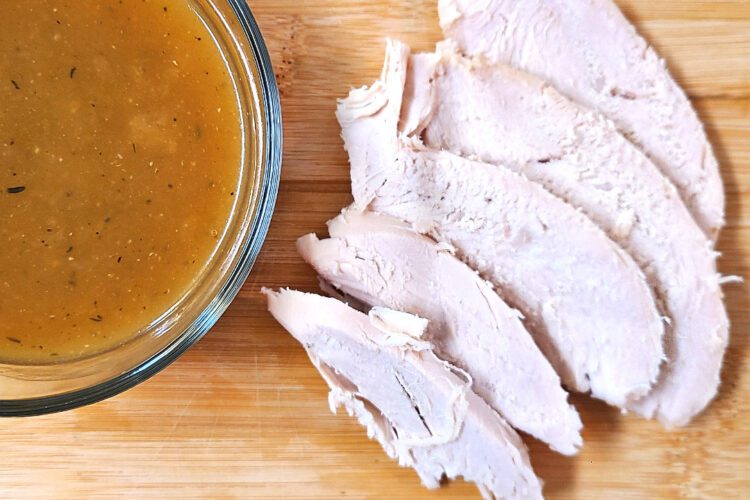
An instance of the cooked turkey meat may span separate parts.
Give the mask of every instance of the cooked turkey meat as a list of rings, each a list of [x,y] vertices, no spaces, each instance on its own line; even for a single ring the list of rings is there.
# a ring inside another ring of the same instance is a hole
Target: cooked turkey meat
[[[541,498],[541,485],[531,467],[526,448],[514,430],[471,389],[471,379],[463,372],[436,357],[428,344],[420,338],[426,323],[419,318],[393,310],[375,309],[367,316],[334,299],[290,290],[267,291],[270,312],[305,348],[311,360],[331,388],[329,399],[333,411],[341,405],[366,428],[369,437],[377,439],[390,457],[398,460],[400,465],[415,468],[426,487],[437,488],[443,477],[453,478],[460,477],[476,483],[485,498]]]
[[[692,214],[708,236],[714,240],[724,223],[724,191],[717,162],[702,125],[685,94],[669,74],[664,61],[637,32],[611,0],[439,0],[440,23],[447,38],[453,40],[467,55],[480,55],[494,63],[506,63],[542,77],[567,96],[606,115],[651,158],[667,177],[675,184]]]
[[[339,106],[338,115],[351,164],[353,193],[356,205],[405,220],[417,230],[456,247],[459,256],[496,285],[504,299],[525,313],[526,323],[544,353],[570,388],[591,394],[619,407],[646,394],[656,379],[663,356],[662,342],[663,326],[652,295],[636,263],[585,216],[537,184],[508,169],[463,158],[447,152],[426,149],[416,140],[397,135],[409,50],[404,44],[389,42],[382,78],[370,87],[353,91]]]
[[[582,425],[578,414],[568,402],[558,376],[535,344],[519,318],[519,313],[505,304],[489,284],[453,255],[451,249],[413,231],[405,223],[384,215],[348,209],[328,223],[330,239],[320,240],[313,234],[302,237],[297,244],[299,252],[321,277],[349,297],[372,306],[382,306],[417,315],[428,320],[427,338],[434,346],[437,354],[469,373],[474,381],[474,389],[513,426],[549,443],[554,450],[573,455],[581,444],[580,430]]]
[[[648,417],[657,415],[665,425],[683,425],[715,396],[729,330],[712,245],[690,215],[672,184],[662,175],[653,163],[615,129],[612,123],[601,114],[568,100],[543,80],[505,65],[492,65],[459,56],[445,43],[433,54],[418,54],[411,57],[401,124],[405,132],[423,138],[426,145],[507,167],[538,183],[567,202],[580,209],[630,253],[643,270],[670,319],[666,337],[666,350],[669,361],[655,389],[644,399],[629,407]]]

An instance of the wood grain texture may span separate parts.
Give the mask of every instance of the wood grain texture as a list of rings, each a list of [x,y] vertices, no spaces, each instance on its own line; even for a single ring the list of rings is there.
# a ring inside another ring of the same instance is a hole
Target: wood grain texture
[[[419,50],[431,48],[440,37],[433,0],[254,0],[251,4],[269,44],[282,92],[285,133],[284,172],[278,207],[264,252],[242,292],[213,331],[174,365],[137,388],[103,403],[59,415],[0,421],[0,498],[92,496],[254,498],[263,497],[476,498],[475,487],[457,482],[437,492],[423,491],[415,474],[392,463],[349,417],[329,414],[325,387],[300,347],[268,315],[258,290],[262,286],[290,286],[315,291],[316,279],[295,254],[294,239],[307,232],[324,230],[324,222],[350,201],[347,165],[333,113],[336,100],[351,87],[368,83],[379,73],[385,36],[399,37]],[[585,424],[585,448],[577,458],[564,458],[529,440],[534,466],[546,483],[547,498],[750,498],[750,337],[750,302],[745,286],[733,285],[725,287],[733,327],[721,392],[710,408],[685,430],[671,432],[583,397],[573,397]],[[625,11],[666,58],[694,100],[720,157],[728,198],[728,226],[720,239],[722,273],[750,276],[750,1],[620,0]]]

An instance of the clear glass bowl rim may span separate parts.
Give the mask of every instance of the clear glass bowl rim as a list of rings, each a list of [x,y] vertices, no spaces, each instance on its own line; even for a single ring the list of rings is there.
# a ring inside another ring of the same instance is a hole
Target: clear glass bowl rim
[[[6,401],[0,401],[0,417],[34,416],[64,411],[95,403],[116,395],[141,383],[168,366],[205,335],[214,325],[238,293],[247,279],[265,240],[275,206],[280,180],[283,136],[279,93],[269,54],[260,30],[245,0],[224,0],[231,8],[243,32],[244,38],[256,66],[258,79],[256,83],[263,108],[264,150],[262,183],[258,191],[258,202],[251,228],[236,266],[227,276],[226,284],[204,311],[211,314],[202,314],[196,319],[197,327],[189,329],[177,338],[169,345],[131,369],[107,381],[76,391],[35,398]]]

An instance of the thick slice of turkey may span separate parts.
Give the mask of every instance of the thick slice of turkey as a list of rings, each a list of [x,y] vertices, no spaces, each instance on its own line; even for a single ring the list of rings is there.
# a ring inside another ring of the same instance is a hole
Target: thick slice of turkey
[[[376,438],[390,457],[398,460],[400,465],[415,468],[426,487],[437,488],[444,476],[452,479],[459,476],[476,483],[485,498],[541,498],[541,485],[531,467],[526,448],[514,430],[471,389],[471,379],[464,372],[437,358],[426,341],[420,339],[427,321],[405,313],[379,308],[373,309],[368,316],[335,299],[288,290],[273,292],[266,290],[271,314],[304,346],[310,358],[331,389],[329,400],[333,412],[341,405],[366,428],[370,438]]]
[[[552,448],[564,454],[574,454],[582,443],[580,432],[582,425],[578,414],[568,401],[557,374],[535,344],[519,319],[519,313],[505,304],[490,285],[451,253],[450,249],[414,232],[405,223],[388,216],[348,208],[340,216],[328,222],[330,239],[320,240],[312,233],[297,241],[298,252],[327,281],[349,297],[372,306],[382,306],[416,315],[429,320],[428,337],[438,355],[469,373],[474,381],[473,389],[513,426],[549,443]]]
[[[644,151],[676,186],[693,215],[708,236],[714,240],[724,223],[724,192],[717,162],[702,126],[686,95],[669,74],[665,63],[627,20],[611,0],[439,0],[440,22],[446,36],[457,43],[461,50],[470,55],[482,55],[492,62],[506,63],[543,77],[564,94],[603,113],[614,121],[620,129]]]
[[[621,407],[647,393],[656,380],[663,355],[662,342],[663,324],[643,275],[632,259],[581,213],[530,180],[505,168],[469,160],[444,151],[428,150],[416,141],[397,134],[409,49],[399,42],[389,42],[382,78],[368,88],[354,90],[339,105],[337,114],[351,164],[352,186],[355,204],[408,221],[415,229],[456,247],[459,256],[497,286],[503,298],[525,314],[526,322],[535,339],[567,386]]]
[[[665,425],[684,425],[716,395],[729,329],[712,245],[694,221],[673,186],[651,161],[617,131],[610,121],[597,112],[573,103],[538,78],[505,65],[491,65],[457,56],[448,45],[440,45],[436,54],[418,54],[411,57],[401,124],[413,128],[405,131],[422,137],[426,145],[511,168],[538,183],[567,202],[579,208],[627,250],[643,270],[672,321],[667,331],[666,350],[669,362],[653,392],[630,407],[648,418],[656,414]]]

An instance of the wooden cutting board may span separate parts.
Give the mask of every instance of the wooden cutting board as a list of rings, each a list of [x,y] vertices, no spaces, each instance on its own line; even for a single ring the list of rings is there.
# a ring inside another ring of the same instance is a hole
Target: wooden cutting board
[[[285,132],[284,171],[277,212],[264,251],[243,291],[213,331],[174,365],[141,386],[100,404],[62,414],[26,419],[0,420],[0,498],[112,495],[139,497],[264,497],[475,498],[475,487],[457,482],[435,493],[422,489],[415,474],[392,463],[349,417],[329,414],[325,386],[301,349],[268,315],[258,288],[288,286],[315,291],[316,279],[295,254],[293,241],[304,233],[324,230],[324,222],[350,201],[347,163],[334,116],[335,98],[344,96],[351,87],[369,83],[380,73],[384,36],[400,37],[417,50],[429,50],[440,37],[433,0],[255,0],[251,4],[270,46],[282,94]],[[556,455],[537,442],[529,442],[532,460],[550,498],[597,498],[750,497],[750,301],[745,285],[730,285],[725,288],[733,329],[720,394],[710,408],[687,429],[671,432],[583,397],[574,397],[584,422],[585,449],[574,459]],[[722,273],[750,277],[750,0],[618,0],[628,16],[667,59],[673,72],[693,99],[706,124],[721,163],[728,197],[728,226],[720,240]]]

